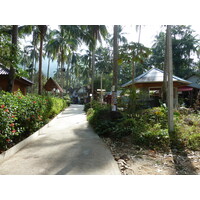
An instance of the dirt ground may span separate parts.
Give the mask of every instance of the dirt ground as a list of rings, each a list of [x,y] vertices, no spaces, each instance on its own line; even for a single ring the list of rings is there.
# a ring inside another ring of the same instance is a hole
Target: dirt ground
[[[175,149],[173,149],[168,152],[158,152],[151,150],[144,149],[138,146],[134,145],[130,142],[129,138],[125,138],[124,141],[113,141],[109,138],[102,138],[103,140],[110,149],[115,159],[118,164],[121,171],[122,175],[200,175],[200,151],[191,151],[187,150],[179,152]]]

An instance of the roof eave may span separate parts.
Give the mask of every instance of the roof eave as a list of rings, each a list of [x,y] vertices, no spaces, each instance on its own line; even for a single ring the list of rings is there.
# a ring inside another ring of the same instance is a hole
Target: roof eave
[[[163,83],[163,81],[146,81],[144,82],[135,82],[135,84],[140,84],[153,83]],[[173,82],[177,82],[182,83],[188,85],[192,83],[188,81],[187,82],[178,80],[174,80]],[[131,85],[133,83],[126,83],[128,84],[124,84],[120,87],[126,87]]]

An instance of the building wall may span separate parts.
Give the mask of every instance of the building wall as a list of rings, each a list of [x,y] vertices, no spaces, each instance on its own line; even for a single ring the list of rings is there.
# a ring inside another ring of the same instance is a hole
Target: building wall
[[[16,80],[15,79],[13,90],[13,92],[18,91],[19,88],[20,90],[24,96],[25,94],[26,96],[26,85],[25,85],[20,82]],[[0,90],[4,90],[5,91],[7,90],[8,78],[7,76],[0,76]]]

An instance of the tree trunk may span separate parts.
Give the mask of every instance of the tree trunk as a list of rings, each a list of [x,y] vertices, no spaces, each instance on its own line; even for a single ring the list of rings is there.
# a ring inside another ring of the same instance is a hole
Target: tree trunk
[[[133,60],[132,63],[132,88],[134,88],[134,84],[135,72],[135,64]],[[132,59],[134,59],[133,57]]]
[[[36,44],[36,40],[34,40],[34,50],[33,63],[32,61],[33,65],[32,63],[31,76],[31,81],[34,82],[34,74],[35,76],[34,72],[35,64],[36,56],[35,58]],[[34,85],[32,85],[31,88],[31,93],[35,92],[34,91]]]
[[[64,90],[64,81],[65,77],[64,74],[65,74],[64,71],[65,73],[64,69],[65,71],[64,67],[64,63],[65,62],[61,63],[61,85]]]
[[[101,95],[101,106],[103,103],[103,91],[102,93],[103,86],[102,79],[103,73],[101,73],[100,81]]]
[[[50,59],[49,57],[48,63],[47,76],[47,81],[49,78],[50,66],[51,57]]]
[[[114,33],[113,50],[113,80],[112,97],[112,111],[117,111],[117,92],[118,76],[118,25],[114,25]]]
[[[41,95],[42,93],[42,57],[43,43],[44,37],[46,33],[47,29],[47,26],[45,25],[39,25],[38,27],[40,31],[40,51],[39,55],[40,53],[39,58],[39,74],[38,83],[39,81],[38,94]]]
[[[64,72],[64,51],[65,50],[61,49],[61,86],[64,90],[64,77],[65,79]]]
[[[55,77],[57,82],[59,82],[59,62],[57,62],[57,68],[56,77]]]
[[[68,62],[66,74],[66,90],[70,89],[69,88],[69,84],[70,80],[69,81],[70,77],[69,74],[70,62]]]
[[[167,58],[167,48],[166,50],[167,46],[167,40],[166,38],[165,45],[165,54],[164,63],[164,67],[163,71],[164,71],[163,79],[162,94],[162,99],[163,103],[166,103],[167,105],[167,83],[168,79],[167,81],[168,73]]]
[[[11,49],[12,59],[12,64],[10,65],[10,69],[8,81],[7,91],[11,93],[13,90],[14,83],[15,77],[15,66],[17,63],[16,64],[17,56],[17,46],[18,30],[18,25],[13,25],[12,30],[12,45]]]
[[[166,45],[167,57],[168,75],[168,92],[167,90],[168,96],[168,126],[169,134],[171,134],[174,130],[173,112],[173,99],[174,101],[173,94],[173,75],[172,52],[172,47],[171,30],[171,26],[168,25],[167,28],[166,40],[167,39]]]
[[[39,84],[38,93],[40,96],[42,93],[42,57],[43,43],[43,36],[44,35],[40,34],[40,46],[39,61],[39,74],[38,78],[39,76],[38,80]]]
[[[92,49],[92,61],[91,59],[92,63],[92,68],[91,81],[91,85],[92,99],[94,99],[94,69],[95,65],[94,67],[95,63],[95,47],[93,51]]]

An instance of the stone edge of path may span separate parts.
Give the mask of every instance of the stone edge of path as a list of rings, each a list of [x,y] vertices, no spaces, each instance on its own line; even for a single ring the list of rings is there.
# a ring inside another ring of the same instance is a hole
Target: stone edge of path
[[[37,131],[32,134],[28,137],[23,140],[15,145],[9,149],[0,154],[0,164],[4,162],[6,160],[12,156],[27,145],[33,141],[36,140],[39,135],[42,134],[44,129],[47,128],[52,121],[57,118],[62,114],[64,110],[63,110],[46,124]]]

